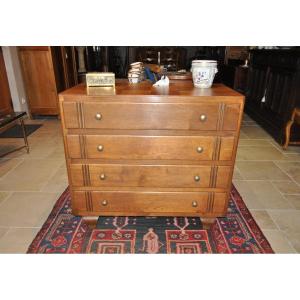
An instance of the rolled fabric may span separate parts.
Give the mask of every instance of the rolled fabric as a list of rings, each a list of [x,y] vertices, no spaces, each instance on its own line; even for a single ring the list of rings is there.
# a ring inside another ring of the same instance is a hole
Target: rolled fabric
[[[151,71],[149,67],[145,67],[145,72],[147,79],[151,80],[154,84],[156,81],[156,79],[154,75]]]

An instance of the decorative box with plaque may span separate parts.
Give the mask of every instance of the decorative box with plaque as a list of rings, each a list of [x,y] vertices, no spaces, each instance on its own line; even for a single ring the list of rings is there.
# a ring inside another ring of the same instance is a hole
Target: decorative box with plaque
[[[91,87],[114,87],[115,85],[115,74],[111,72],[94,72],[90,73],[87,73],[86,76],[86,84],[88,88]]]

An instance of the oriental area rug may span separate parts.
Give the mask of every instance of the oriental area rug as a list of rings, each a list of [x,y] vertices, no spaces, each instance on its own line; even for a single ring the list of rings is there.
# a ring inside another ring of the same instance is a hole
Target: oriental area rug
[[[204,230],[201,223],[200,218],[194,217],[99,217],[96,229],[90,230],[82,218],[71,214],[70,199],[70,194],[68,189],[61,195],[48,218],[31,244],[27,253],[129,253],[143,253],[147,254],[164,253],[190,254],[205,253],[273,253],[272,248],[253,218],[235,187],[232,187],[231,196],[227,216],[222,218],[218,218],[210,230]]]

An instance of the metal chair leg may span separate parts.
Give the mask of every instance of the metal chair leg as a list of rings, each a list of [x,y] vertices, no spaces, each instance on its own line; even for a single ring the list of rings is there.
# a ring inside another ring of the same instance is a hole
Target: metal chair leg
[[[21,118],[20,121],[22,128],[23,135],[26,148],[27,152],[28,154],[29,152],[29,146],[27,138],[26,128],[25,127],[23,118]]]

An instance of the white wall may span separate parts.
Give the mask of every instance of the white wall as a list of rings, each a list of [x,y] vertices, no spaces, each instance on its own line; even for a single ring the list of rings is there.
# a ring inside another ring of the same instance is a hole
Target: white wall
[[[12,99],[14,111],[26,111],[29,117],[29,112],[27,102],[27,98],[25,90],[22,76],[21,72],[21,68],[18,56],[17,47],[2,46],[3,53],[8,80]]]

